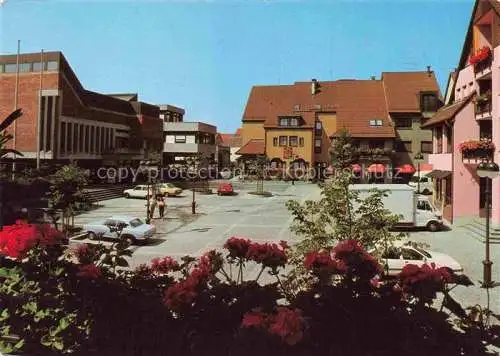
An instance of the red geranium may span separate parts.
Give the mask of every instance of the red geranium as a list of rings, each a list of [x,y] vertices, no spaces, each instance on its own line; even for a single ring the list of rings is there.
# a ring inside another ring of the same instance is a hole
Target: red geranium
[[[5,226],[0,233],[0,254],[2,254],[14,258],[22,257],[28,250],[36,245],[47,246],[55,245],[61,243],[63,237],[62,233],[48,225],[28,224],[19,220],[15,225]]]
[[[427,303],[431,303],[436,296],[436,293],[442,290],[445,283],[451,282],[451,276],[448,270],[444,267],[436,268],[435,264],[433,263],[430,265],[425,264],[420,267],[412,264],[405,265],[402,271],[399,275],[400,284],[404,293],[417,297],[422,302]]]
[[[474,64],[473,65],[481,62],[488,58],[491,54],[491,50],[488,46],[484,46],[476,52],[476,54],[470,56],[469,61],[470,64]]]
[[[340,260],[335,259],[330,252],[326,251],[314,251],[306,254],[304,262],[304,266],[309,270],[313,271],[313,273],[322,275],[327,274],[338,274],[345,273],[346,269],[345,264]]]
[[[77,274],[77,276],[89,279],[98,279],[101,275],[102,274],[101,269],[94,264],[89,264],[85,265],[79,266],[79,271]]]
[[[166,274],[172,271],[173,271],[177,270],[179,266],[177,262],[171,257],[169,256],[165,256],[167,257],[153,259],[152,262],[151,268],[153,272],[161,274]]]
[[[379,264],[376,259],[365,251],[360,243],[355,240],[347,240],[339,243],[334,249],[335,258],[341,260],[345,265],[347,271],[351,274],[363,279],[367,279],[369,280],[382,272],[381,266]]]
[[[82,264],[88,264],[92,263],[95,256],[94,252],[88,244],[81,244],[73,251],[73,255],[77,258],[78,262]]]
[[[224,246],[224,248],[228,250],[229,252],[229,256],[233,258],[239,258],[241,259],[246,258],[249,249],[252,242],[248,239],[236,237],[231,237],[231,238],[227,240]]]
[[[293,345],[300,341],[302,338],[305,327],[305,321],[300,310],[298,309],[292,309],[285,307],[278,307],[276,315],[263,313],[258,310],[254,310],[245,314],[242,321],[242,327],[248,328],[251,327],[255,327],[263,329],[273,335],[279,336],[283,341],[291,345]]]
[[[252,243],[249,248],[247,258],[261,264],[265,267],[268,267],[274,269],[278,267],[284,267],[287,262],[286,248],[289,246],[280,241],[280,244],[272,243]]]

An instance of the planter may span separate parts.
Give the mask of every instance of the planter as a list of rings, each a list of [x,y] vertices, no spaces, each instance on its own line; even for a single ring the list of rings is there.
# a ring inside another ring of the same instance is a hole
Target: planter
[[[464,150],[462,153],[462,157],[467,159],[474,158],[488,158],[492,156],[494,150],[492,149],[479,149],[475,150]]]

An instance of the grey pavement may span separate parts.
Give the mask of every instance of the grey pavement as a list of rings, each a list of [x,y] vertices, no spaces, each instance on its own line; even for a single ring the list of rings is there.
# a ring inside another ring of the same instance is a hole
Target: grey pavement
[[[240,184],[236,196],[203,195],[196,193],[197,215],[191,215],[191,191],[185,191],[182,196],[167,199],[167,214],[164,220],[154,219],[153,222],[157,227],[158,234],[150,245],[133,247],[134,253],[131,262],[132,267],[149,262],[154,258],[166,256],[179,257],[188,254],[198,256],[211,249],[220,249],[228,238],[232,236],[246,237],[258,241],[274,241],[285,240],[292,243],[298,239],[289,229],[292,219],[284,203],[291,199],[301,201],[308,199],[319,199],[321,190],[314,184],[271,183],[264,185],[264,189],[273,192],[273,197],[262,197],[248,194],[250,190],[255,190],[255,184]],[[446,253],[454,258],[463,266],[465,272],[476,285],[469,287],[458,286],[450,293],[465,306],[486,305],[486,290],[479,288],[479,282],[482,278],[482,274],[485,245],[468,234],[466,230],[451,226],[451,230],[436,232],[418,231],[410,233],[409,240],[419,242],[424,242],[430,245],[430,250]],[[146,210],[145,200],[119,198],[102,202],[100,208],[75,217],[75,224],[80,225],[90,221],[115,215],[125,214],[144,218]],[[491,258],[493,262],[493,279],[500,282],[500,244],[491,245]],[[490,291],[490,308],[500,315],[500,286]],[[258,274],[257,266],[249,266],[249,275]]]

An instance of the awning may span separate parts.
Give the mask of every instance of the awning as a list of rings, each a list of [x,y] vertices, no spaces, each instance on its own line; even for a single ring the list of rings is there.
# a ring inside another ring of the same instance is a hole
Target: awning
[[[405,165],[398,167],[396,167],[396,170],[400,173],[407,174],[411,174],[415,173],[416,170],[415,169],[412,165],[408,164],[405,164]]]
[[[362,171],[362,169],[360,165],[358,164],[353,164],[352,167],[352,171],[356,173],[358,173]]]
[[[450,171],[437,170],[433,170],[433,171],[427,174],[426,176],[431,178],[440,179],[445,178],[451,175],[452,172]]]
[[[386,172],[386,168],[385,165],[381,164],[373,164],[369,166],[367,170],[370,173],[382,173]]]

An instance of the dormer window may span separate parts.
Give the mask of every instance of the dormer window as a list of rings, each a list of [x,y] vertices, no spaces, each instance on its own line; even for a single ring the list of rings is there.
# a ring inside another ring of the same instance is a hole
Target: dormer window
[[[439,108],[439,102],[436,93],[422,93],[421,96],[421,111],[424,112],[436,112]]]
[[[378,119],[376,120],[370,120],[369,123],[370,127],[380,127],[384,124],[382,124],[382,120],[378,120]]]
[[[292,117],[280,117],[279,120],[279,126],[288,127],[297,127],[300,125],[301,117],[299,116],[294,116]]]

